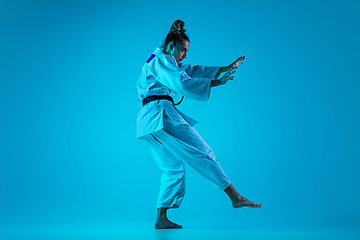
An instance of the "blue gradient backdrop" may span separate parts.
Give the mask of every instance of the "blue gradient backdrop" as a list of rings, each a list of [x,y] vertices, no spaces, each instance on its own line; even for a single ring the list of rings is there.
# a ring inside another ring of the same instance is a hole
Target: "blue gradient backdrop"
[[[263,208],[234,210],[225,194],[211,189],[203,178],[191,168],[187,167],[187,192],[181,209],[170,211],[170,218],[187,226],[216,226],[302,228],[360,227],[359,189],[360,131],[359,11],[360,1],[147,1],[0,1],[0,226],[28,226],[32,224],[47,226],[104,222],[119,224],[123,222],[153,226],[161,172],[156,166],[147,143],[135,138],[136,118],[142,104],[137,98],[136,82],[143,64],[156,47],[160,46],[174,20],[183,19],[191,41],[188,57],[183,63],[226,66],[243,54],[247,56],[245,62],[238,70],[235,81],[227,83],[224,87],[213,88],[209,103],[186,100],[178,108],[201,123],[195,127],[213,149],[220,163],[240,193],[254,201],[263,204]]]

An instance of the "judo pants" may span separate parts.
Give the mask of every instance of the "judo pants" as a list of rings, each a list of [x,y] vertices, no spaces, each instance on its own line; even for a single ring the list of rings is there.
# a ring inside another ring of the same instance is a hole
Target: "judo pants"
[[[218,162],[213,151],[210,147],[201,137],[194,128],[188,125],[175,125],[148,135],[146,138],[149,144],[157,165],[164,172],[161,177],[161,186],[158,199],[157,208],[178,208],[183,200],[185,193],[185,174],[184,161],[192,167],[210,182],[210,186],[223,190],[228,187],[231,183]]]

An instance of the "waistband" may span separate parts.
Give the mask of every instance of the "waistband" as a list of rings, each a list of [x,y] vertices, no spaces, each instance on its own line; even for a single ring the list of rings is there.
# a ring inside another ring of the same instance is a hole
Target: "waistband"
[[[171,101],[174,105],[179,105],[182,101],[184,97],[183,95],[182,100],[181,98],[180,102],[179,102],[175,104],[172,97],[171,97],[167,95],[151,95],[153,96],[149,96],[143,99],[142,104],[143,102],[143,106],[150,102],[158,100],[167,100]]]

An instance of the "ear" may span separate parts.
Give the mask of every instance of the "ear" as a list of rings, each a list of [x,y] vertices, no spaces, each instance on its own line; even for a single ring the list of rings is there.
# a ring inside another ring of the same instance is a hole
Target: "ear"
[[[172,41],[169,45],[169,49],[171,52],[174,48],[174,43]]]

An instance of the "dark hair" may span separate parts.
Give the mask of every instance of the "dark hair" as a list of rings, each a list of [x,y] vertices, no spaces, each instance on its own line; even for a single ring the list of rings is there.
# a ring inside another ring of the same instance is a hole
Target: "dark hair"
[[[181,20],[176,20],[172,25],[168,34],[161,48],[164,50],[166,49],[169,43],[173,42],[175,47],[176,43],[181,44],[183,40],[186,40],[190,42],[189,37],[185,34],[186,30],[184,28],[185,23]]]

